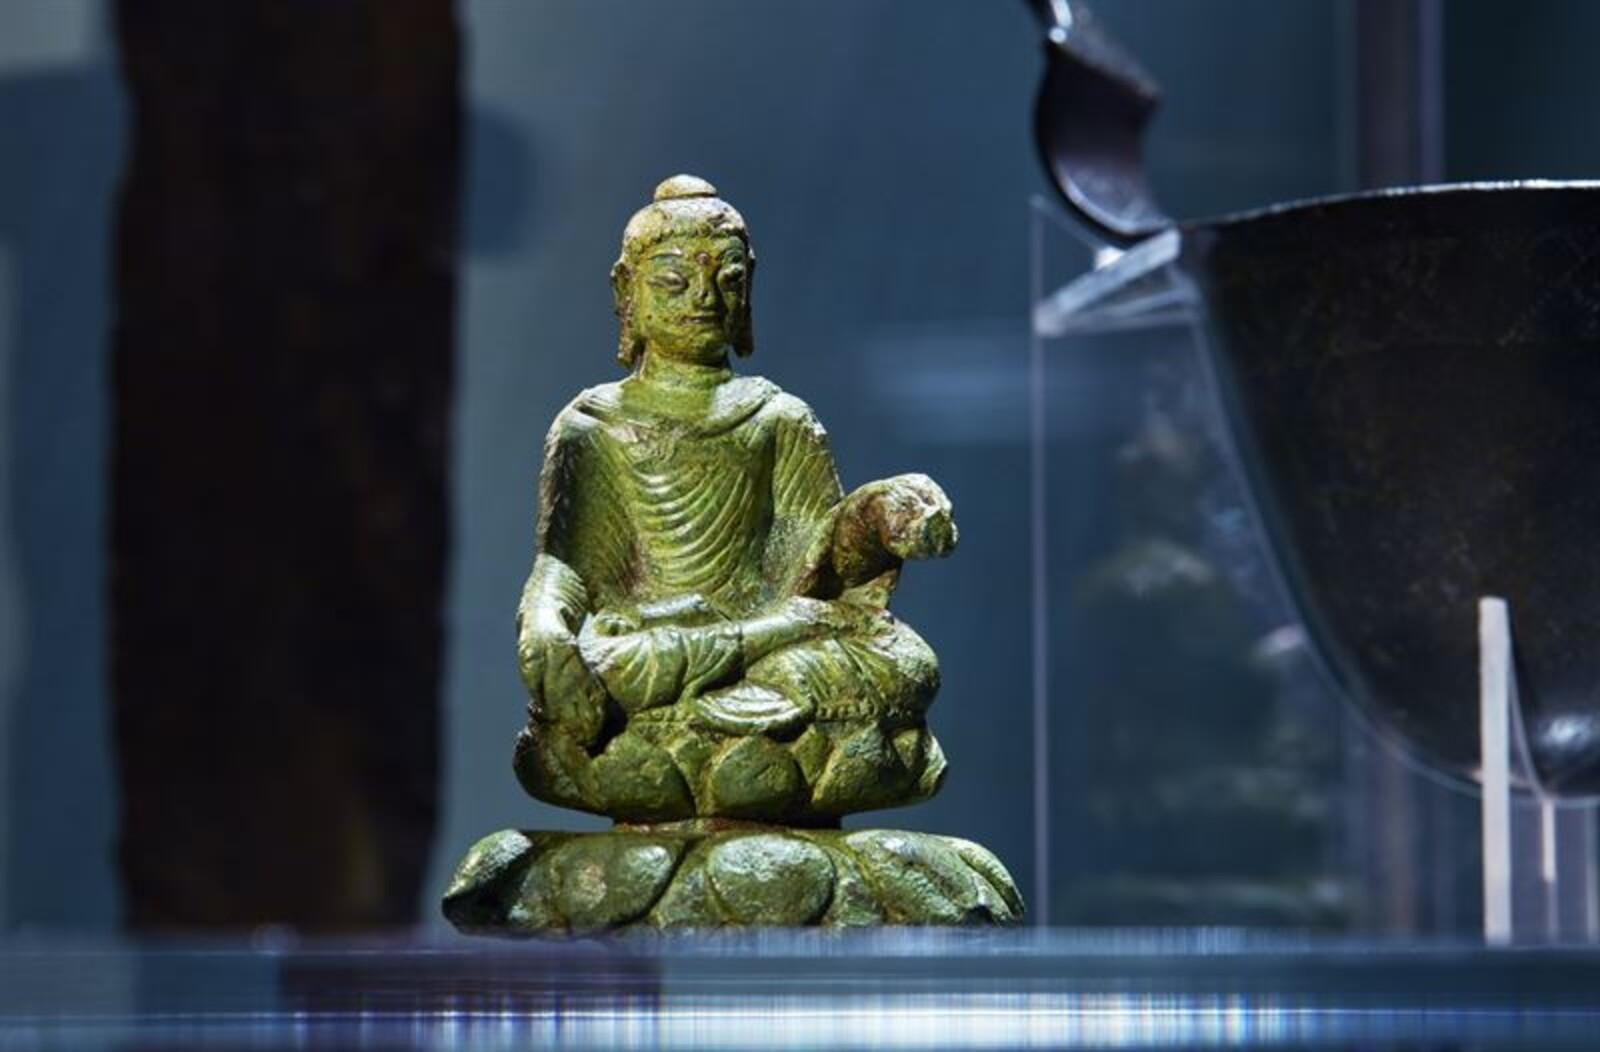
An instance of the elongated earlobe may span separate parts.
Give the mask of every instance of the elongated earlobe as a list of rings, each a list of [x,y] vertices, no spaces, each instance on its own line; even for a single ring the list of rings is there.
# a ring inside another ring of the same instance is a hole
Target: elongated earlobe
[[[754,352],[753,329],[753,285],[755,274],[755,257],[749,250],[748,242],[746,239],[747,267],[746,285],[741,319],[733,341],[733,347],[736,355],[741,358],[749,357]]]
[[[751,322],[751,312],[747,306],[733,342],[733,348],[737,356],[741,358],[749,357],[753,353],[754,347]]]
[[[619,335],[617,360],[625,368],[632,368],[641,350],[640,342],[634,336],[632,324],[632,287],[631,272],[623,260],[619,259],[610,271],[610,282],[613,295],[614,311],[619,321]]]

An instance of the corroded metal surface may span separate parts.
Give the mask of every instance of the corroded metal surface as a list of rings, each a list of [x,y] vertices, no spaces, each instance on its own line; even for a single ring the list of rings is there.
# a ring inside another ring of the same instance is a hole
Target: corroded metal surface
[[[1008,874],[983,851],[1000,892],[938,837],[896,833],[857,849],[854,835],[822,832],[848,813],[915,802],[938,791],[947,765],[924,715],[939,686],[937,659],[925,642],[887,610],[905,560],[946,556],[958,541],[950,501],[924,474],[905,474],[844,491],[825,433],[808,405],[762,378],[735,376],[729,359],[752,352],[749,283],[756,261],[743,218],[702,179],[668,178],[628,224],[612,277],[626,379],[584,390],[557,417],[546,441],[538,524],[538,552],[518,610],[518,660],[531,700],[514,761],[523,788],[542,800],[652,827],[644,831],[577,835],[505,832],[481,842],[461,864],[445,912],[462,928],[519,931],[649,925],[928,923],[1013,920],[1022,910]],[[758,831],[685,834],[662,823],[757,823]],[[974,887],[1016,907],[976,910]],[[849,909],[854,889],[876,910]]]
[[[1020,919],[1023,904],[1004,866],[981,846],[953,837],[888,830],[810,830],[737,826],[723,829],[627,829],[601,834],[500,832],[482,840],[469,851],[445,895],[445,913],[462,931],[533,933],[627,927],[662,930],[750,925],[820,926],[846,928],[894,924],[998,924]]]
[[[1253,491],[1294,594],[1324,656],[1347,691],[1387,724],[1450,768],[1467,774],[1477,764],[1476,602],[1481,595],[1503,595],[1511,606],[1529,743],[1543,782],[1564,795],[1600,791],[1600,558],[1589,551],[1600,528],[1600,192],[1590,187],[1480,186],[1377,195],[1296,206],[1187,232],[1184,265],[1203,283],[1213,335],[1211,352]]]

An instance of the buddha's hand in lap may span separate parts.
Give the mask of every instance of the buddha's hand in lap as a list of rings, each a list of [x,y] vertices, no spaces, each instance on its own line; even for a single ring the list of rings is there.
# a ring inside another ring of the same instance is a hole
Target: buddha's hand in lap
[[[735,677],[743,662],[740,627],[734,623],[686,624],[651,622],[635,611],[601,611],[587,619],[577,639],[583,660],[625,712],[631,714],[672,703],[686,693]]]
[[[772,683],[745,680],[708,693],[698,693],[683,702],[692,724],[718,733],[739,736],[762,735],[784,736],[797,733],[815,717],[814,702],[802,693],[787,693]],[[864,623],[881,617],[883,613],[838,602],[792,597],[740,623],[745,663],[750,666],[789,647],[807,647],[817,641],[836,638],[860,631]],[[838,655],[812,650],[812,660],[838,660]]]

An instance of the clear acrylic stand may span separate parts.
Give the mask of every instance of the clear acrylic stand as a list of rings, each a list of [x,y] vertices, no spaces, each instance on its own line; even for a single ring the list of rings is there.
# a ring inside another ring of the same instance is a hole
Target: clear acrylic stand
[[[1052,856],[1056,817],[1053,806],[1056,782],[1051,773],[1051,660],[1049,483],[1050,407],[1048,403],[1046,348],[1049,341],[1077,333],[1115,332],[1187,324],[1193,316],[1194,298],[1175,280],[1176,234],[1162,235],[1125,253],[1094,239],[1041,197],[1031,200],[1030,259],[1032,316],[1029,365],[1031,469],[1030,473],[1032,590],[1032,694],[1034,765],[1034,893],[1031,911],[1033,923],[1047,927],[1052,921]],[[1046,258],[1063,248],[1090,258],[1093,269],[1068,285],[1047,288],[1047,274],[1059,268]]]
[[[1480,932],[1495,945],[1600,941],[1600,850],[1594,802],[1559,801],[1542,792],[1528,760],[1515,686],[1508,612],[1500,601],[1486,598],[1481,611],[1483,792],[1431,771],[1405,747],[1322,687],[1291,686],[1286,692],[1333,716],[1334,736],[1346,741],[1335,805],[1344,831],[1319,871],[1299,874],[1302,887],[1348,884],[1351,906],[1338,926],[1397,934]],[[1031,210],[1032,315],[1030,357],[1032,539],[1035,921],[1050,924],[1084,832],[1073,816],[1075,767],[1094,746],[1075,745],[1105,714],[1085,711],[1078,697],[1085,658],[1069,644],[1077,628],[1068,596],[1082,581],[1058,565],[1069,558],[1062,539],[1072,500],[1103,501],[1105,494],[1062,485],[1062,474],[1085,471],[1069,416],[1083,410],[1081,377],[1105,369],[1106,357],[1085,351],[1105,344],[1147,354],[1152,344],[1189,361],[1193,377],[1207,373],[1203,306],[1195,287],[1177,265],[1181,235],[1169,230],[1124,250],[1104,244],[1067,218],[1055,202],[1035,197]],[[1248,514],[1224,496],[1197,510],[1215,562],[1233,569],[1235,591],[1253,595],[1263,630],[1259,654],[1296,654],[1307,646]],[[1229,444],[1207,382],[1195,384],[1208,406],[1187,421],[1219,450]],[[1077,916],[1063,907],[1059,920],[1073,922]],[[1232,484],[1242,498],[1242,480],[1233,471]],[[1126,372],[1116,382],[1139,382]]]
[[[1484,939],[1492,945],[1544,943],[1592,943],[1600,940],[1600,859],[1597,855],[1596,804],[1591,801],[1558,801],[1543,790],[1529,757],[1516,680],[1509,609],[1504,599],[1485,597],[1479,603],[1481,786],[1484,892]]]

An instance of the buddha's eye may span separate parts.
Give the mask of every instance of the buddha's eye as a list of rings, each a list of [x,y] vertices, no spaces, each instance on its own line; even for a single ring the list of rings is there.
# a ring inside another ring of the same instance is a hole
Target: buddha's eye
[[[670,292],[682,292],[688,288],[688,281],[681,273],[671,270],[663,270],[652,274],[648,281],[655,287]]]
[[[718,281],[725,287],[732,289],[742,289],[746,274],[745,268],[738,264],[723,267],[718,275]]]

